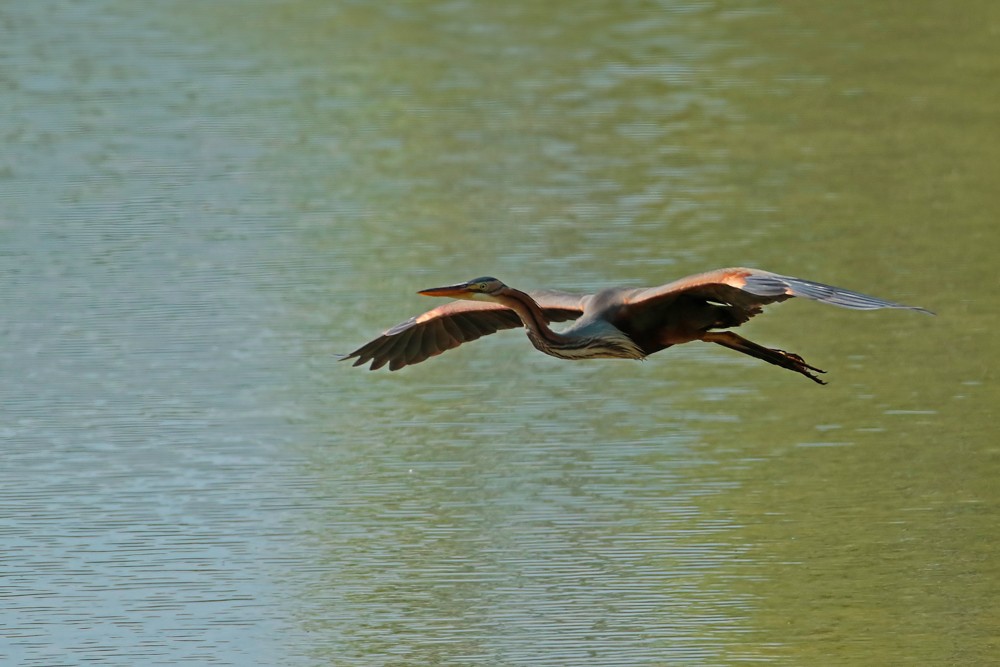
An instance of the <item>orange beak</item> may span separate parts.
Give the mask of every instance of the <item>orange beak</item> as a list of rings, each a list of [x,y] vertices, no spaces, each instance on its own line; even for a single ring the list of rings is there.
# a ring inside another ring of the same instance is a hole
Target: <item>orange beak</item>
[[[439,297],[444,297],[461,298],[470,295],[469,283],[462,283],[453,285],[420,290],[418,294],[426,296]]]

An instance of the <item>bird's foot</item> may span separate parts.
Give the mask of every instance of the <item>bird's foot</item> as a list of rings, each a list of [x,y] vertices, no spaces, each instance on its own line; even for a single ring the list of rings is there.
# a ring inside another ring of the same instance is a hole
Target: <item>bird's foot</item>
[[[818,373],[826,373],[825,370],[809,365],[800,355],[775,348],[773,351],[779,354],[790,363],[781,365],[789,369],[800,373],[817,383],[823,385],[828,384],[809,371],[814,371]]]
[[[782,350],[765,347],[741,337],[731,331],[715,332],[710,331],[703,334],[701,340],[718,344],[765,361],[771,364],[797,372],[819,384],[827,384],[811,372],[825,373],[825,371],[806,363],[801,356]]]

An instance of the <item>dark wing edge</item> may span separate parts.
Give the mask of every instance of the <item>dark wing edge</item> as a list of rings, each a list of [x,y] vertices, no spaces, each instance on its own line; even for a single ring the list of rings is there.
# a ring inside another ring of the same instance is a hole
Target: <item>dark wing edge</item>
[[[743,290],[756,295],[770,297],[783,294],[787,297],[802,297],[845,308],[857,310],[901,309],[933,314],[930,310],[920,307],[907,305],[883,299],[862,293],[809,280],[769,273],[754,271],[745,276]]]
[[[521,327],[522,323],[515,312],[500,304],[489,302],[455,300],[413,317],[387,330],[383,334],[349,354],[340,356],[341,361],[355,359],[353,367],[370,362],[369,370],[376,370],[388,364],[390,371],[419,363],[460,345],[501,330]],[[586,296],[547,290],[529,293],[537,302],[551,323],[578,318],[582,312]]]

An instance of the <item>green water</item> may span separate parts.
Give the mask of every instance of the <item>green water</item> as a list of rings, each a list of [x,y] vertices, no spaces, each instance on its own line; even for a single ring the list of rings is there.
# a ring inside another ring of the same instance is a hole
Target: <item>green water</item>
[[[991,664],[1000,653],[1000,451],[995,434],[997,387],[996,170],[1000,8],[992,2],[493,3],[177,2],[165,6],[51,1],[0,8],[10,36],[3,44],[6,156],[0,158],[0,276],[5,286],[0,421],[6,463],[0,468],[0,542],[6,555],[0,657],[19,665],[147,663],[345,665]],[[495,335],[399,373],[367,373],[335,358],[432,303],[414,291],[489,273],[525,289],[649,285],[728,265],[750,265],[864,291],[938,312],[856,312],[796,301],[776,306],[741,330],[754,341],[796,352],[828,372],[828,387],[713,345],[686,344],[645,361],[562,362],[537,353],[519,331]]]

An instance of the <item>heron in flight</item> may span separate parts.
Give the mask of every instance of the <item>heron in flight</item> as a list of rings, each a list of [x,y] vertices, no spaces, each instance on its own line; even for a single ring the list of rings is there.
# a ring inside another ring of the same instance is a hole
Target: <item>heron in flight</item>
[[[421,290],[420,295],[457,299],[400,323],[341,359],[355,359],[354,367],[370,362],[370,371],[386,366],[395,371],[500,330],[524,326],[532,345],[542,352],[561,359],[625,358],[639,360],[671,346],[698,340],[717,344],[799,373],[819,384],[826,384],[814,374],[826,372],[805,362],[800,355],[759,345],[730,331],[761,312],[763,306],[798,296],[854,310],[903,309],[931,313],[923,308],[909,306],[816,282],[749,268],[726,268],[686,277],[657,287],[643,288],[612,287],[590,295],[549,290],[522,292],[490,276],[458,284]],[[558,332],[550,328],[549,323],[576,320],[568,329]]]

